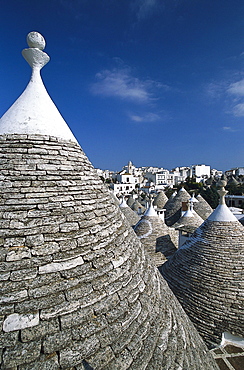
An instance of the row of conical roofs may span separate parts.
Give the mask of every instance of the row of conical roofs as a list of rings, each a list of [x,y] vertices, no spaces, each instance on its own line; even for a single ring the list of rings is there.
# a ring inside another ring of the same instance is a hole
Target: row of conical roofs
[[[179,300],[185,310],[206,342],[210,347],[215,346],[221,342],[221,337],[225,331],[243,337],[244,333],[244,308],[243,304],[244,284],[243,276],[244,264],[243,256],[244,252],[244,228],[228,208],[225,203],[224,197],[227,193],[224,188],[226,181],[222,180],[218,183],[219,188],[220,204],[211,214],[210,208],[201,196],[196,198],[190,196],[183,188],[164,204],[167,213],[167,202],[168,206],[168,214],[171,218],[178,219],[170,228],[165,223],[158,215],[151,203],[148,209],[134,228],[137,235],[154,262],[159,266],[160,271]],[[192,233],[196,230],[194,234],[176,251],[177,242],[167,257],[171,257],[166,261],[159,258],[155,252],[160,251],[165,255],[165,251],[170,250],[164,238],[170,238],[170,231],[174,228]],[[181,201],[188,200],[188,209],[183,213],[179,207]],[[193,208],[193,203],[203,215],[205,222]],[[201,210],[200,204],[204,204]]]
[[[212,370],[218,368],[199,335],[157,269],[152,264],[139,240],[121,212],[115,199],[101,181],[46,91],[40,76],[40,70],[50,58],[42,51],[45,45],[43,37],[35,31],[27,37],[29,48],[22,53],[32,68],[31,80],[23,93],[0,120],[1,190],[0,214],[1,218],[1,258],[0,267],[1,295],[0,302],[2,323],[1,328],[1,370],[58,369],[134,369],[172,369]]]
[[[220,204],[215,210],[195,232],[192,236],[160,269],[161,273],[168,282],[170,287],[181,303],[183,307],[204,339],[210,346],[217,343],[220,343],[222,334],[227,332],[244,337],[244,307],[243,303],[244,287],[243,270],[244,272],[244,262],[243,258],[244,250],[244,229],[241,224],[231,212],[225,204],[224,196],[227,193],[224,188],[227,182],[223,180],[219,182]]]

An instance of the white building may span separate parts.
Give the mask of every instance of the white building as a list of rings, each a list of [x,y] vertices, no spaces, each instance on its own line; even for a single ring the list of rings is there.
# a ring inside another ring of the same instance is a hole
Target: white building
[[[135,190],[135,185],[137,184],[133,184],[127,183],[129,184],[116,183],[112,183],[111,182],[110,187],[113,191],[114,195],[118,195],[116,194],[123,195],[128,195],[132,192],[131,191]]]
[[[224,172],[216,169],[211,169],[210,173],[212,177],[213,176],[219,178],[222,176],[223,173]]]
[[[210,177],[210,173],[211,169],[209,165],[206,165],[203,164],[199,165],[194,165],[190,166],[190,177],[195,177],[197,182],[199,182],[204,178],[208,178]]]
[[[155,190],[162,189],[163,189],[168,186],[173,187],[174,185],[174,174],[170,173],[168,170],[164,169],[158,172],[146,172],[144,175],[147,180],[147,183],[153,183],[155,186]]]
[[[186,178],[190,176],[190,167],[177,167],[173,169],[172,168],[171,172],[174,176],[174,185],[178,185],[186,180]]]
[[[140,183],[139,178],[130,173],[125,171],[126,170],[122,170],[122,171],[116,174],[116,180],[122,184],[136,184]]]
[[[99,176],[102,176],[105,180],[110,178],[111,180],[114,173],[114,171],[106,170],[96,169],[97,172]]]
[[[244,167],[235,167],[237,168],[233,168],[229,170],[225,171],[226,176],[236,175],[237,176],[244,175]]]

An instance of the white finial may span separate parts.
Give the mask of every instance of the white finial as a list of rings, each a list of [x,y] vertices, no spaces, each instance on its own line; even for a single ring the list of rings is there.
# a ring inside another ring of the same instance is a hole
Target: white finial
[[[30,48],[37,48],[41,50],[43,50],[45,47],[46,43],[44,38],[40,33],[33,31],[34,32],[30,32],[27,36],[27,43]]]
[[[70,140],[73,142],[77,142],[74,136],[53,102],[43,84],[40,73],[41,68],[47,64],[50,59],[48,55],[41,50],[45,48],[45,41],[42,35],[37,32],[30,32],[27,37],[27,41],[29,48],[23,50],[22,55],[32,68],[32,73],[31,78],[26,88],[19,98],[14,103],[3,116],[0,120],[0,135],[5,134],[36,134],[53,136],[61,138],[65,140]]]
[[[149,196],[149,206],[147,210],[144,215],[147,216],[158,216],[156,211],[155,210],[153,206],[153,198],[151,194]]]
[[[187,204],[187,210],[183,215],[182,217],[194,217],[193,212],[193,202],[192,202],[189,200]]]
[[[229,192],[225,190],[225,187],[227,183],[225,180],[221,180],[216,184],[221,188],[218,191],[218,193],[220,196],[219,204],[225,204],[225,195]]]
[[[220,191],[219,189],[218,192],[220,196],[219,204],[218,206],[208,218],[207,220],[214,221],[237,221],[237,219],[232,213],[226,205],[225,202],[225,195],[229,192],[225,190],[225,187],[227,183],[225,180],[221,180],[216,184],[220,187]]]
[[[44,49],[45,45],[45,40],[43,36],[40,33],[36,32],[30,32],[27,36],[27,42],[30,48],[28,49],[23,49],[22,54],[25,59],[34,71],[35,67],[39,70],[49,62],[50,58],[46,53],[42,51]]]
[[[124,194],[122,194],[122,200],[119,206],[119,207],[124,208],[128,207],[127,203],[126,203]]]

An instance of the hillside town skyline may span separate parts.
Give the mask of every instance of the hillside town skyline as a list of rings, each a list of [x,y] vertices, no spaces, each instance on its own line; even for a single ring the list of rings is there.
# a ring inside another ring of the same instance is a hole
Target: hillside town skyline
[[[119,169],[113,170],[115,169],[105,168],[96,168],[99,174],[103,173],[105,178],[108,177],[108,174],[119,173],[124,170],[128,167],[128,163],[131,162],[134,167],[143,171],[153,170],[155,172],[159,172],[165,170],[172,172],[176,171],[180,169],[183,171],[184,169],[189,172],[187,176],[192,177],[191,170],[189,169],[196,167],[196,166],[200,168],[203,167],[208,169],[205,174],[209,177],[210,175],[214,176],[223,174],[230,175],[244,175],[244,165],[243,167],[237,166],[223,170],[224,169],[217,169],[210,165],[211,164],[207,164],[201,163],[181,166],[179,165],[173,167],[148,165],[149,166],[136,166],[134,162],[130,160],[128,162]],[[202,176],[205,173],[201,173]]]

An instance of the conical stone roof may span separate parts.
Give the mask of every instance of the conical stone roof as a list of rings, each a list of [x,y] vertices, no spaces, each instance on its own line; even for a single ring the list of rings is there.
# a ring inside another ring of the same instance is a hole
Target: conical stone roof
[[[209,345],[216,344],[220,344],[222,332],[229,332],[235,335],[244,336],[244,321],[243,323],[244,311],[243,299],[244,291],[244,275],[243,277],[244,265],[243,257],[244,249],[244,228],[227,207],[224,202],[224,196],[227,192],[222,188],[226,182],[222,181],[220,184],[222,187],[219,192],[221,196],[220,204],[205,222],[198,228],[190,239],[176,252],[172,258],[162,266],[161,271],[166,280],[200,333]]]
[[[196,229],[201,225],[204,221],[197,213],[189,209],[188,209],[172,227],[174,228],[178,228],[181,226],[190,226]]]
[[[120,208],[120,209],[126,218],[130,225],[131,226],[135,226],[138,221],[140,220],[140,216],[129,207],[126,202],[124,197],[123,196],[122,201],[119,206]]]
[[[141,214],[143,214],[145,210],[145,207],[137,200],[135,200],[131,207],[132,210],[138,212],[140,208]]]
[[[205,220],[210,216],[213,211],[213,210],[206,200],[199,194],[196,198],[198,201],[198,203],[194,203],[194,209],[197,214],[204,220]]]
[[[233,176],[232,176],[228,179],[227,184],[228,185],[239,185],[239,181]]]
[[[132,206],[135,201],[135,198],[134,200],[133,195],[130,195],[128,199],[127,200],[127,204],[130,208]]]
[[[155,198],[153,204],[155,206],[159,209],[163,209],[168,200],[168,199],[164,192],[163,191],[159,191],[159,192]]]
[[[1,260],[0,264],[1,294],[0,302],[1,312],[1,369],[33,370],[60,369],[151,369],[217,369],[215,363],[194,328],[163,279],[149,261],[138,239],[123,217],[113,197],[100,179],[93,167],[76,141],[63,139],[56,135],[19,133],[15,132],[0,135],[1,172],[1,201],[0,205],[1,225]]]
[[[191,198],[188,192],[182,187],[178,192],[172,199],[170,197],[164,208],[166,209],[165,216],[165,221],[168,226],[172,226],[181,216],[181,212],[182,202],[186,202]]]
[[[148,209],[137,224],[134,229],[135,232],[148,253],[156,265],[161,265],[169,255],[172,255],[176,250],[176,244],[173,242],[176,242],[178,238],[178,233],[174,230],[169,228],[164,222],[157,214],[151,203]]]

